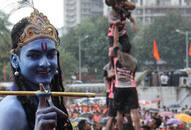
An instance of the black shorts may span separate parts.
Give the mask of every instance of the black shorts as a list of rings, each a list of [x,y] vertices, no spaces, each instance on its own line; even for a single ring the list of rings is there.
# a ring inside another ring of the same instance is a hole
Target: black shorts
[[[120,49],[121,47],[122,52],[130,53],[131,47],[131,43],[130,45],[129,39],[127,34],[123,35],[119,37],[119,42],[121,46]],[[114,43],[113,37],[109,37],[109,45],[110,47],[113,46],[113,41]]]
[[[134,87],[130,87],[132,88],[115,88],[114,97],[114,105],[116,110],[122,112],[126,112],[128,110],[135,109],[139,108],[138,98],[137,89]]]
[[[114,100],[112,99],[107,100],[109,101],[109,107],[108,116],[113,117],[115,117],[117,113],[117,112],[114,106]]]
[[[106,104],[108,108],[109,106],[109,92],[106,92]]]

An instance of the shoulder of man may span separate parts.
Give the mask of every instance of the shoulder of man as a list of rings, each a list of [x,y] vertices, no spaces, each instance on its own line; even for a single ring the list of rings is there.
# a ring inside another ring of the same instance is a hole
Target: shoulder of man
[[[27,130],[27,125],[26,116],[25,112],[20,103],[16,97],[17,96],[8,96],[4,98],[0,103],[0,130]]]
[[[110,63],[107,63],[103,68],[104,71],[108,71],[110,68]]]
[[[122,66],[126,67],[131,70],[134,71],[135,70],[137,65],[137,61],[136,58],[135,58],[131,55],[127,53],[121,52],[121,50],[118,54],[118,60],[120,63],[121,65],[122,63]]]

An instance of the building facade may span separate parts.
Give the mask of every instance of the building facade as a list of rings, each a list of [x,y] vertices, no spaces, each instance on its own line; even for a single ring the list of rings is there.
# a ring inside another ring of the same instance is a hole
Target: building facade
[[[76,26],[78,24],[84,19],[90,17],[104,16],[103,15],[103,0],[64,0],[64,26],[67,28],[72,28]]]
[[[190,17],[191,15],[191,0],[130,0],[136,4],[136,8],[133,12],[134,17],[135,15],[136,20],[143,23],[144,24],[148,24],[152,22],[155,17],[165,16],[168,11],[177,10],[184,16]],[[89,17],[106,16],[106,18],[110,9],[105,3],[105,0],[64,0],[64,30],[67,30],[74,27],[78,24],[84,19]]]
[[[180,13],[184,16],[190,17],[191,15],[191,0],[129,0],[136,4],[136,9],[132,11],[134,16],[135,16],[137,21],[142,22],[144,24],[148,24],[152,22],[155,17],[165,16],[168,11],[176,10],[180,11]],[[110,8],[104,4],[104,15],[107,16],[109,12]]]
[[[133,11],[133,13],[138,21],[144,22],[142,23],[144,24],[148,24],[152,22],[153,18],[163,16],[165,16],[166,13],[173,10],[178,10],[183,16],[190,17],[191,15],[191,1],[189,0],[131,0],[136,3],[136,10]]]

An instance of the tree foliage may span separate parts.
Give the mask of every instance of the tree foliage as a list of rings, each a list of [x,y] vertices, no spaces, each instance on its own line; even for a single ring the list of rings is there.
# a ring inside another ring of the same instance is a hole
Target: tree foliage
[[[77,62],[73,55],[72,56],[70,52],[66,52],[65,49],[64,49],[60,47],[58,48],[60,53],[59,52],[60,58],[60,65],[62,66],[60,66],[64,74],[64,79],[69,79],[72,74],[73,76],[73,71],[74,73],[76,69],[77,70],[76,66]]]
[[[72,30],[70,30],[68,34],[63,36],[62,39],[62,45],[65,51],[65,53],[69,52],[70,54],[74,56],[74,57],[77,62],[74,68],[78,68],[79,63],[79,41],[81,45],[82,63],[82,68],[86,68],[88,71],[88,73],[94,74],[98,76],[98,79],[101,75],[103,66],[107,63],[107,51],[108,43],[106,34],[108,25],[107,20],[105,17],[100,17],[98,18],[93,18],[87,19],[82,22],[77,27]],[[73,69],[70,71],[74,73],[78,72],[78,69]],[[88,38],[84,38],[87,37],[88,35]],[[66,61],[64,62],[69,62],[67,61]]]
[[[185,54],[186,52],[185,35],[182,35],[176,32],[176,28],[185,31],[190,31],[191,29],[190,25],[191,23],[190,19],[186,18],[188,17],[184,17],[177,11],[171,11],[173,12],[169,12],[166,16],[156,18],[152,24],[148,26],[142,27],[136,36],[134,37],[133,41],[134,47],[135,45],[134,51],[137,58],[138,59],[140,68],[145,64],[145,61],[154,61],[152,53],[153,41],[155,39],[156,39],[158,46],[159,52],[162,60],[166,61],[167,63],[168,68],[174,69],[183,68],[185,65]]]
[[[2,12],[0,10],[0,46],[1,44],[0,51],[0,57],[2,61],[3,59],[3,62],[7,62],[8,60],[9,53],[8,49],[9,51],[11,47],[9,46],[11,46],[10,42],[11,44],[10,39],[10,32],[7,27],[11,24],[8,22],[8,16]]]
[[[8,21],[8,15],[7,15],[4,13],[0,11],[0,60],[1,58],[0,65],[0,80],[3,80],[3,77],[6,72],[6,74],[7,81],[9,79],[8,75],[10,74],[9,59],[10,48],[11,48],[10,32],[7,27],[11,24]],[[5,68],[5,67],[6,65],[6,70],[5,72],[5,69],[4,70],[2,69]],[[3,71],[4,71],[4,75],[3,72]]]

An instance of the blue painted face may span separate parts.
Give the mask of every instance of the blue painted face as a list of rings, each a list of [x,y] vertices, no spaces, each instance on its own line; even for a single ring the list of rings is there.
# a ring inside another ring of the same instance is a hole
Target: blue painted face
[[[42,38],[33,41],[23,46],[20,51],[19,64],[20,70],[21,72],[20,73],[27,79],[33,83],[37,83],[50,84],[56,72],[58,66],[57,63],[57,51],[55,47],[55,43],[54,41],[47,38]]]

